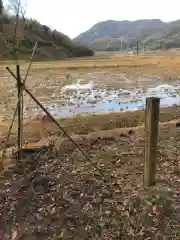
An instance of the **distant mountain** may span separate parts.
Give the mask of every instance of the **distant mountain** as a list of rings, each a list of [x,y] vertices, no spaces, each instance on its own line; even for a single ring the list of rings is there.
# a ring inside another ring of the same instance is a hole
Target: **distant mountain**
[[[151,48],[163,48],[180,47],[180,19],[172,22],[164,22],[159,19],[141,19],[143,20],[129,21],[128,20],[122,21],[117,21],[111,20],[100,22],[96,24],[88,30],[72,40],[75,42],[87,45],[94,50],[100,50],[104,51],[109,50],[109,51],[116,50],[121,50],[121,46],[123,49],[132,48],[136,48],[137,35],[141,46],[142,45]]]

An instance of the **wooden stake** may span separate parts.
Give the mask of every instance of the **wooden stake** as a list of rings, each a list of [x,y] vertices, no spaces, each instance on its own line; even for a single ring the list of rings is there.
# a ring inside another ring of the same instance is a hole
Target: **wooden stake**
[[[144,171],[144,184],[147,185],[153,185],[155,184],[156,170],[156,163],[157,151],[158,131],[159,113],[160,103],[160,99],[158,98],[152,97],[146,99],[145,121],[145,152]]]
[[[18,147],[18,160],[20,160],[20,151],[22,144],[22,138],[21,140],[22,132],[22,97],[20,97],[21,93],[21,82],[20,69],[20,65],[16,65],[17,78],[17,82],[18,96],[18,143],[17,141]]]

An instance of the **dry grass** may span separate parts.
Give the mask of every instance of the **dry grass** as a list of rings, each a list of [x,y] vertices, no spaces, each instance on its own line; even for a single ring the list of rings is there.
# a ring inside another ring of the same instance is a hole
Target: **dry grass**
[[[102,57],[96,56],[85,58],[79,58],[57,61],[37,62],[33,63],[32,68],[32,70],[36,71],[37,70],[46,69],[51,68],[49,69],[59,68],[59,70],[63,69],[73,69],[94,68],[98,67],[102,68],[111,67],[123,67],[121,68],[125,69],[128,67],[138,67],[142,66],[146,71],[151,65],[153,67],[151,68],[156,67],[156,66],[160,68],[163,67],[176,68],[180,66],[180,56],[141,56],[121,55],[106,55]],[[7,64],[9,63],[3,63],[0,65],[0,69],[3,70],[6,65],[8,65],[12,68],[15,69],[15,67],[13,63]],[[28,64],[29,63],[23,62],[21,64],[21,69],[24,70],[27,68]]]

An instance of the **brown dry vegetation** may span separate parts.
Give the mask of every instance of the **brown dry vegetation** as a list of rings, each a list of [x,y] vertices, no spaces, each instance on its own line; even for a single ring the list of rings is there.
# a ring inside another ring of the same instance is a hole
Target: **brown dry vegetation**
[[[70,117],[58,119],[57,120],[69,135],[85,135],[94,132],[105,131],[120,128],[138,127],[144,125],[144,120],[145,114],[143,110],[141,111],[118,113],[117,112],[111,113],[92,115],[78,115],[74,117]],[[27,121],[23,129],[24,133],[24,140],[25,144],[39,141],[42,138],[46,138],[54,135],[61,136],[61,132],[55,124],[50,121]],[[176,106],[172,106],[174,107],[161,108],[160,117],[160,122],[168,122],[168,121],[180,119],[180,107]],[[8,130],[10,125],[10,120],[9,122],[5,122],[1,123],[0,127],[1,137],[1,143],[5,141]],[[8,146],[11,147],[15,145],[17,136],[16,125],[15,123]],[[3,143],[0,148],[3,149]]]
[[[170,69],[169,70],[173,69],[178,71],[178,69],[180,65],[180,56],[135,56],[127,55],[115,54],[113,55],[106,55],[89,57],[77,58],[60,61],[55,61],[49,62],[51,61],[43,62],[37,62],[33,63],[32,67],[32,71],[36,72],[40,70],[58,68],[59,70],[70,69],[96,68],[101,67],[99,68],[114,67],[120,67],[119,71],[123,72],[123,71],[128,69],[128,68],[132,69],[138,67],[142,69],[144,69],[145,72],[152,69],[157,70],[159,67],[159,71],[165,67]],[[21,67],[24,69],[27,67],[27,63],[26,63],[22,61]],[[3,61],[1,65],[0,64],[0,69],[3,70],[4,66],[4,65]],[[13,63],[9,66],[12,67],[14,66]]]
[[[143,186],[144,137],[144,111],[77,116],[73,118],[63,118],[58,121],[90,158],[92,163],[89,163],[66,137],[62,135],[55,125],[50,122],[34,121],[28,122],[24,128],[24,140],[28,147],[34,147],[34,152],[28,153],[24,151],[24,157],[21,162],[17,162],[16,154],[5,161],[7,165],[1,175],[0,182],[0,205],[1,209],[0,220],[0,235],[6,233],[2,239],[9,239],[8,234],[17,233],[23,239],[73,239],[77,240],[94,239],[110,240],[127,239],[153,239],[180,239],[180,212],[179,203],[180,185],[179,180],[180,130],[174,126],[180,117],[180,107],[173,106],[161,109],[159,129],[158,155],[157,162],[157,177],[156,186],[147,188]],[[144,73],[148,70],[155,73],[158,67],[163,75],[165,69],[169,67],[170,72],[174,66],[177,72],[180,59],[162,58],[157,57],[155,61],[161,61],[153,65],[154,58],[128,57],[124,60],[118,56],[118,60],[114,58],[105,61],[116,65],[118,61],[122,64],[117,68],[121,72],[131,73],[132,65],[123,67],[122,61],[133,58],[133,64],[140,64]],[[44,69],[48,65],[51,70],[58,69],[62,71],[69,66],[77,68],[82,60],[73,61],[77,62],[44,63]],[[0,123],[1,141],[1,151],[4,142],[10,121]],[[8,148],[13,147],[16,141],[16,129],[14,125]],[[43,64],[33,65],[34,71],[43,71]],[[91,60],[87,60],[83,72],[87,66],[93,64]],[[92,167],[93,162],[98,168]],[[99,65],[104,63],[99,59]],[[98,169],[104,174],[103,178]],[[48,145],[41,151],[43,146]]]

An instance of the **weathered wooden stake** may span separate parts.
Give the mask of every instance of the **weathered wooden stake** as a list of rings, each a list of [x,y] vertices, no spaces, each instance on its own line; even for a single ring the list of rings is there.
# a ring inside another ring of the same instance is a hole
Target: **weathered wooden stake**
[[[21,82],[20,69],[20,65],[17,65],[16,67],[17,77],[17,81],[18,97],[18,160],[20,160],[20,151],[22,144],[22,97],[20,97],[21,93]]]
[[[153,185],[155,184],[156,172],[156,163],[157,151],[158,131],[159,114],[160,102],[160,98],[151,97],[146,99],[145,121],[145,151],[144,170],[144,184],[147,185]]]

